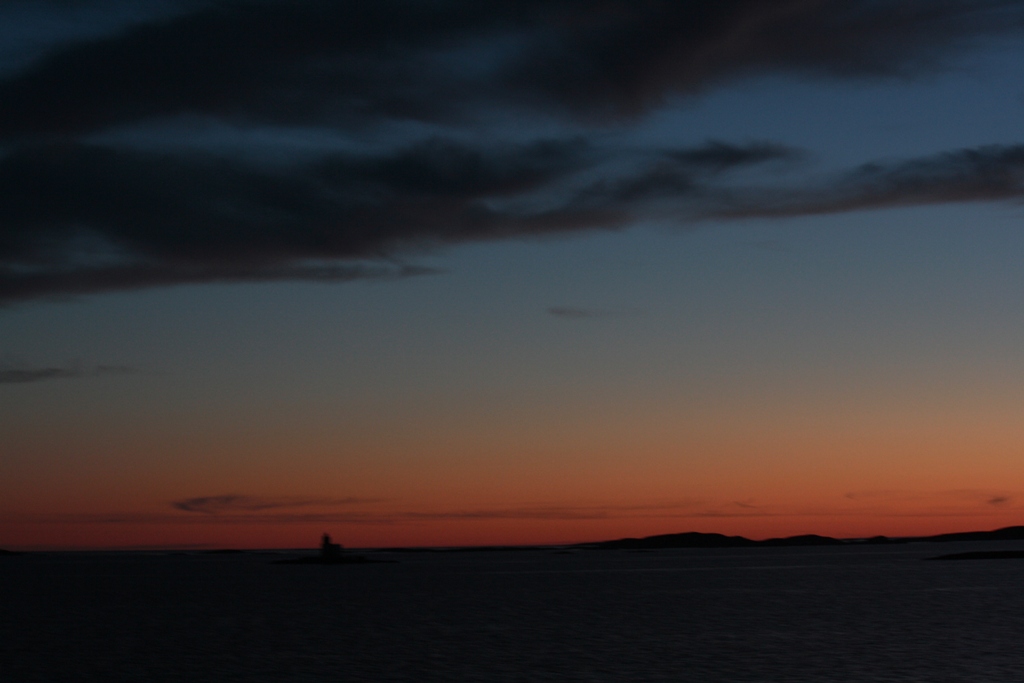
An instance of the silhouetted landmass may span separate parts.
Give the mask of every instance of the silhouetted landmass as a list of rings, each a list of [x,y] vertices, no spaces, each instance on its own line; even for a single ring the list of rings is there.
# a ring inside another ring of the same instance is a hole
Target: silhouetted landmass
[[[768,539],[760,542],[757,545],[770,546],[827,546],[844,545],[848,542],[840,539],[812,534],[789,537]]]
[[[874,545],[902,543],[908,543],[914,539],[904,538],[892,538],[880,535],[860,540],[861,543]]]
[[[201,551],[205,554],[241,554],[245,552],[245,551],[237,549],[214,549],[210,550]]]
[[[843,545],[850,542],[834,538],[817,535],[805,535],[783,538],[775,538],[762,541],[756,541],[740,536],[729,536],[713,533],[686,532],[688,533],[669,534],[640,538],[628,538],[580,545],[579,547],[599,549],[658,549],[681,548],[729,548],[766,546],[775,547],[798,546],[826,546]]]
[[[412,553],[492,552],[550,551],[555,548],[565,551],[592,550],[650,550],[684,548],[802,547],[822,547],[826,546],[904,544],[916,542],[991,541],[1024,540],[1024,526],[1014,526],[991,531],[962,532],[920,537],[888,537],[881,535],[865,538],[843,539],[813,534],[768,539],[759,541],[740,536],[730,536],[714,533],[689,532],[657,535],[639,538],[626,538],[561,546],[508,546],[502,545],[458,547],[403,547],[381,548],[377,552]],[[318,558],[307,558],[306,563],[316,563]]]
[[[0,549],[0,556],[10,556],[22,554],[15,551],[11,551],[3,549]]]
[[[656,549],[679,548],[715,548],[746,547],[758,545],[758,542],[739,536],[727,536],[715,533],[685,532],[687,533],[668,534],[639,538],[629,538],[593,543],[580,544],[580,547],[599,549]]]
[[[928,558],[928,560],[975,560],[998,559],[1024,559],[1024,550],[1005,550],[1003,551],[980,551],[956,553]]]
[[[920,540],[931,542],[947,542],[1013,540],[1024,540],[1024,526],[1013,526],[991,531],[985,531],[954,533],[944,534],[921,538]]]
[[[576,548],[634,550],[645,549],[696,548],[729,548],[766,546],[771,547],[793,547],[907,543],[914,542],[995,541],[1024,540],[1024,526],[1015,526],[996,530],[943,534],[934,536],[893,538],[882,536],[876,536],[864,539],[840,539],[812,534],[756,541],[740,536],[727,536],[722,534],[693,532],[659,535],[640,538],[626,538],[600,542],[577,544]]]

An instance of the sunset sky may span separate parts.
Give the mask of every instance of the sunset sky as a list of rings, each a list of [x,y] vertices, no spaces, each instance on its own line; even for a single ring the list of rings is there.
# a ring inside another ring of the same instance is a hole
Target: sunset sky
[[[720,532],[758,538],[813,533],[837,536],[918,535],[1024,523],[1024,1],[974,0],[376,0],[372,1],[16,0],[0,4],[0,548],[311,547],[325,530],[346,546],[563,543],[687,531]]]

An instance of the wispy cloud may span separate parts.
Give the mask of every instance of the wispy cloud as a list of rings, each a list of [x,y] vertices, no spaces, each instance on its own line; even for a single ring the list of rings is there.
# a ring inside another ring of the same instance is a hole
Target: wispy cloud
[[[46,368],[20,369],[12,369],[0,370],[0,384],[13,384],[28,383],[60,378],[77,377],[82,376],[82,372],[76,369],[53,367]]]
[[[708,217],[727,218],[790,216],[836,213],[867,209],[962,202],[1006,200],[1024,198],[1024,145],[993,145],[956,150],[934,155],[897,161],[880,161],[866,164],[818,184],[759,191],[734,192],[727,198],[712,199],[706,210]]]
[[[586,308],[571,306],[552,306],[547,309],[547,312],[554,317],[571,320],[579,320],[609,318],[623,318],[642,316],[644,311],[636,310]]]
[[[70,366],[23,368],[0,367],[0,384],[20,384],[44,381],[54,379],[92,377],[107,375],[120,375],[135,374],[137,370],[128,366],[108,365],[98,365],[91,367],[83,367],[76,365],[68,365]]]
[[[3,520],[29,524],[223,525],[294,525],[311,524],[402,525],[435,522],[467,523],[500,520],[556,521],[603,521],[619,519],[650,519],[673,520],[681,525],[716,519],[751,518],[809,518],[876,517],[888,519],[907,518],[986,518],[1011,508],[1014,496],[973,491],[907,492],[881,491],[848,494],[846,498],[859,504],[838,506],[824,502],[803,505],[757,504],[739,501],[711,501],[695,499],[645,504],[541,504],[481,507],[428,509],[409,507],[381,499],[361,498],[267,497],[237,495],[206,496],[184,499],[171,504],[172,512],[125,512],[43,515],[9,515]]]
[[[265,497],[241,495],[215,495],[189,498],[172,502],[170,506],[181,511],[214,515],[242,512],[246,513],[308,507],[336,507],[379,502],[379,499],[351,497],[346,498],[284,497]]]
[[[925,513],[937,516],[948,515],[984,515],[996,508],[1006,509],[1015,507],[1014,502],[1019,496],[1013,492],[1003,491],[963,489],[930,491],[892,490],[857,491],[845,494],[845,498],[855,503],[851,512],[884,514],[895,516],[918,515]]]
[[[21,516],[18,521],[29,523],[167,524],[286,524],[323,523],[390,524],[437,521],[512,520],[601,520],[624,517],[702,516],[710,510],[702,501],[688,500],[639,504],[539,505],[443,509],[419,509],[403,507],[385,499],[352,497],[339,498],[290,496],[270,497],[231,494],[188,498],[170,503],[173,512],[134,512],[68,515]]]

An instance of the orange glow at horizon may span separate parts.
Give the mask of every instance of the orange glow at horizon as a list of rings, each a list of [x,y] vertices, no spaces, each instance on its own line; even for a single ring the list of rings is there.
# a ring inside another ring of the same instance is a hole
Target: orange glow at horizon
[[[60,430],[26,422],[8,430],[6,475],[12,485],[0,505],[0,548],[90,548],[198,546],[263,548],[312,546],[324,530],[351,547],[558,544],[693,531],[763,538],[813,533],[837,537],[914,536],[1024,524],[1024,485],[1018,472],[1024,429],[992,406],[909,404],[900,411],[838,403],[815,405],[793,398],[795,402],[695,409],[690,405],[644,405],[617,412],[610,403],[541,416],[503,415],[464,424],[396,416],[387,431],[375,423],[361,428],[315,420],[183,431],[158,422],[121,430],[86,427]],[[175,502],[209,495],[249,498],[248,507],[191,512],[174,507]]]
[[[921,536],[960,531],[985,530],[1020,524],[1024,511],[1012,496],[977,490],[949,490],[937,492],[889,491],[850,492],[841,501],[805,501],[803,505],[707,501],[652,503],[648,500],[602,505],[541,505],[510,507],[395,507],[391,504],[362,504],[353,509],[327,506],[278,511],[194,513],[166,511],[77,513],[0,515],[0,538],[8,549],[81,549],[206,547],[231,548],[311,548],[325,530],[348,547],[388,547],[565,544],[689,531],[740,535],[755,539],[810,534],[849,538],[875,536]]]

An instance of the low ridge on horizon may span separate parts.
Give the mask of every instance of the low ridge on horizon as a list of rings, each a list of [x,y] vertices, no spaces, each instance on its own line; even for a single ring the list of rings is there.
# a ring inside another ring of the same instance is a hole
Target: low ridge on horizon
[[[731,536],[714,532],[681,532],[638,537],[625,537],[616,539],[565,544],[498,544],[451,546],[399,546],[368,548],[352,548],[352,550],[383,552],[457,552],[512,551],[553,548],[598,549],[649,549],[769,547],[800,547],[876,544],[895,544],[919,542],[955,542],[1024,540],[1024,524],[984,531],[952,532],[932,535],[895,537],[880,535],[865,537],[838,538],[816,534],[805,534],[756,540],[737,535]],[[303,548],[192,548],[191,552],[210,554],[250,552],[293,552]],[[105,549],[50,550],[40,551],[12,550],[0,548],[0,556],[22,555],[28,552],[103,552]],[[161,551],[158,547],[146,547],[145,552]],[[167,551],[188,552],[181,548],[168,548]],[[128,549],[106,550],[112,552],[132,552]]]

